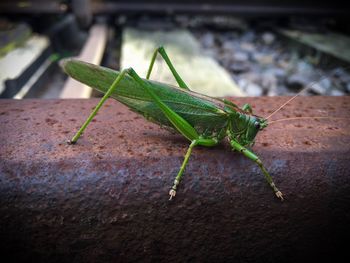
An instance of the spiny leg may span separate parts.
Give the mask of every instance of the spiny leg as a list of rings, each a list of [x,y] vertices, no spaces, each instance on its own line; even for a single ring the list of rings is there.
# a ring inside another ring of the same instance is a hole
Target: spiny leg
[[[281,199],[283,202],[283,195],[281,191],[279,191],[274,182],[271,176],[263,165],[261,161],[258,156],[241,145],[236,141],[235,140],[231,140],[230,143],[232,147],[236,150],[240,152],[250,159],[254,161],[260,168],[264,175],[266,180],[270,186],[271,186],[277,197]]]
[[[192,151],[193,147],[197,145],[197,140],[193,140],[188,149],[184,158],[184,160],[176,177],[174,181],[174,183],[170,191],[169,192],[170,197],[169,200],[171,200],[176,194],[177,187],[179,184],[186,166],[187,164]]]
[[[176,191],[181,179],[187,164],[193,148],[194,146],[199,145],[207,146],[208,147],[217,145],[218,141],[216,138],[205,139],[199,138],[192,141],[188,149],[184,158],[184,160],[176,177],[174,181],[174,183],[170,191],[169,192],[170,197],[169,200],[171,200],[176,195]]]
[[[166,52],[164,48],[165,47],[160,46],[154,51],[149,67],[146,77],[146,79],[149,79],[153,68],[156,57],[158,53],[162,56],[169,68],[180,87],[187,90],[191,90],[188,87],[179,75],[175,69]]]
[[[121,72],[112,84],[108,90],[99,102],[95,108],[91,113],[90,115],[78,131],[74,136],[68,143],[71,144],[75,144],[86,128],[95,116],[103,104],[107,99],[113,92],[117,86],[120,81],[128,71],[127,69],[126,69]]]

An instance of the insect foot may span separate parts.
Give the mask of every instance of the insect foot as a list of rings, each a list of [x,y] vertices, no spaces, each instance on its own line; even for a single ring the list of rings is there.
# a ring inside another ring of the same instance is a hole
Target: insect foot
[[[176,194],[176,191],[173,189],[172,188],[169,192],[170,197],[169,200],[172,200],[173,196],[174,198]]]
[[[77,142],[71,140],[67,140],[67,144],[69,145],[73,145]]]
[[[281,199],[282,202],[284,200],[282,192],[278,191],[274,193],[276,194],[276,196]]]

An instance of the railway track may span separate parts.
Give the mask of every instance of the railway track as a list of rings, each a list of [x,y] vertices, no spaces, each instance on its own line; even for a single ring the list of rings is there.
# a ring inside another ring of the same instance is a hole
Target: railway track
[[[236,74],[242,67],[242,63],[229,64],[221,59],[219,55],[227,51],[227,41],[222,41],[222,35],[236,34],[240,42],[237,32],[246,30],[258,35],[261,34],[254,28],[264,28],[268,31],[287,25],[289,17],[304,20],[305,28],[309,30],[308,23],[313,24],[312,30],[319,30],[323,34],[328,20],[332,31],[335,24],[341,28],[347,27],[343,21],[349,10],[336,1],[331,4],[323,1],[315,7],[311,1],[288,1],[281,4],[277,1],[265,1],[263,6],[259,1],[197,1],[139,1],[93,1],[79,0],[66,2],[56,1],[30,1],[25,3],[17,1],[0,3],[0,16],[14,20],[23,19],[33,26],[33,32],[39,32],[50,39],[50,44],[36,60],[23,67],[23,72],[14,77],[9,77],[0,92],[0,96],[8,98],[45,97],[58,97],[62,94],[69,97],[69,92],[60,90],[64,77],[57,66],[57,60],[62,57],[80,55],[82,59],[94,63],[110,66],[111,54],[119,53],[121,47],[111,46],[111,42],[116,42],[114,38],[119,38],[124,28],[129,26],[153,31],[162,30],[166,31],[178,28],[189,29],[190,33],[202,41],[204,31],[217,42],[221,42],[219,46],[215,45],[210,50],[202,43],[207,53],[216,54],[215,59],[228,70]],[[251,54],[234,54],[238,51],[232,47],[229,54],[224,56],[234,58],[252,56],[259,60],[269,57],[264,54],[262,58]],[[331,59],[339,63],[341,73],[347,66],[348,62],[343,63],[342,58],[345,52],[341,51],[339,56],[332,54]],[[320,54],[327,56],[327,52],[311,46],[309,53],[313,56]],[[93,26],[101,26],[105,28],[101,36],[101,32],[94,33]],[[282,92],[271,92],[255,92],[255,94],[282,94]],[[295,39],[290,39],[279,44],[279,48],[286,43],[293,43]],[[90,96],[89,92],[81,91],[82,97]],[[118,65],[120,61],[114,61],[112,67]],[[95,39],[93,44],[88,44],[90,39]],[[239,23],[242,28],[237,28],[237,16]],[[350,88],[343,87],[345,94]],[[52,16],[56,18],[55,22],[50,21]],[[0,64],[1,67],[7,67],[6,63]],[[39,12],[43,17],[37,17]],[[117,56],[113,60],[120,60]],[[251,41],[252,46],[257,44]],[[46,93],[45,89],[52,90]],[[344,93],[334,92],[339,95]]]

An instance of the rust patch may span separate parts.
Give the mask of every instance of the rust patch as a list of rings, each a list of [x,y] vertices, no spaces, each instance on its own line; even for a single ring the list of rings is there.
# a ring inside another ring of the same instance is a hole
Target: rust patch
[[[16,262],[111,262],[148,261],[182,262],[186,261],[209,262],[279,261],[286,262],[325,260],[346,251],[341,240],[349,235],[349,220],[345,213],[350,208],[350,174],[350,129],[349,119],[296,120],[272,124],[259,134],[253,149],[260,157],[285,195],[285,203],[276,200],[256,165],[239,154],[231,151],[226,141],[214,148],[199,147],[194,150],[177,195],[173,202],[168,202],[168,191],[180,166],[188,145],[188,141],[178,135],[174,135],[145,120],[116,102],[110,99],[76,145],[71,146],[66,144],[99,100],[0,100],[0,107],[0,145],[0,234],[2,255],[9,256]],[[288,113],[282,111],[273,116],[275,120],[286,116],[330,116],[350,118],[349,97],[299,97],[287,109]],[[256,115],[266,116],[289,98],[234,98],[239,105],[254,102]]]

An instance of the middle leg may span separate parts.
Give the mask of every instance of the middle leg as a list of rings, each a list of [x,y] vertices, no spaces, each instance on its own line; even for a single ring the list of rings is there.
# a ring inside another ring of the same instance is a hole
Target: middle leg
[[[216,138],[205,139],[199,138],[197,139],[192,141],[188,149],[184,158],[184,160],[177,175],[175,179],[172,187],[170,191],[169,192],[170,197],[169,200],[171,200],[176,195],[176,191],[182,177],[187,164],[193,148],[195,147],[193,146],[200,145],[206,146],[208,147],[217,145],[218,141]]]

